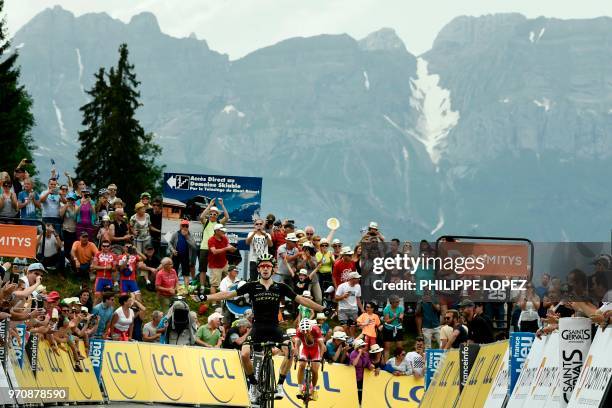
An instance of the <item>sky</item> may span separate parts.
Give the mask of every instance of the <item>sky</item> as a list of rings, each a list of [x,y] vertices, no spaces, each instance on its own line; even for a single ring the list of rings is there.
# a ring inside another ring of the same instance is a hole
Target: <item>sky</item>
[[[530,18],[542,16],[566,19],[612,16],[612,0],[598,0],[422,0],[5,0],[5,10],[10,35],[14,33],[40,11],[58,4],[78,16],[90,12],[104,12],[127,23],[132,16],[144,11],[154,12],[164,33],[177,37],[185,37],[194,32],[199,39],[205,39],[213,50],[228,54],[233,59],[237,59],[259,48],[271,45],[290,37],[346,33],[358,40],[383,27],[393,28],[404,42],[409,51],[417,55],[429,50],[435,37],[442,27],[456,16],[465,15],[475,16],[504,12],[519,12]]]

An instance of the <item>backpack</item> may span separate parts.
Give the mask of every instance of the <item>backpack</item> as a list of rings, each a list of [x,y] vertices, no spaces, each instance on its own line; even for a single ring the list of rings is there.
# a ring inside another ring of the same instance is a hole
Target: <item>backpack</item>
[[[191,331],[190,312],[189,306],[183,301],[176,301],[172,307],[173,311],[168,320],[168,327],[166,331],[168,342],[168,344],[191,344],[192,335]]]

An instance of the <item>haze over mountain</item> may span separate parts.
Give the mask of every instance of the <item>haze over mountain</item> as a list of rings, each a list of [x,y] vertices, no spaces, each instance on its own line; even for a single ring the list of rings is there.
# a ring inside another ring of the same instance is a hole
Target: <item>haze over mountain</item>
[[[195,37],[176,39],[161,32],[154,15],[142,12],[126,24],[101,13],[77,17],[57,6],[40,13],[14,35],[12,46],[19,49],[23,81],[34,100],[36,153],[38,165],[44,170],[50,158],[67,163],[60,171],[74,167],[81,116],[78,108],[88,100],[84,90],[91,88],[94,72],[100,67],[116,64],[118,44],[126,41],[140,81],[143,105],[138,115],[145,130],[154,132],[163,148],[162,160],[168,170],[264,177],[263,210],[294,218],[300,223],[314,223],[334,215],[343,221],[339,236],[347,238],[370,220],[378,220],[385,235],[414,239],[450,234],[523,236],[538,240],[609,240],[612,215],[607,179],[611,173],[612,75],[610,71],[612,19],[579,20],[528,19],[518,14],[455,18],[440,32],[431,50],[419,57],[410,54],[392,29],[384,28],[360,40],[340,34],[288,39],[233,61]]]

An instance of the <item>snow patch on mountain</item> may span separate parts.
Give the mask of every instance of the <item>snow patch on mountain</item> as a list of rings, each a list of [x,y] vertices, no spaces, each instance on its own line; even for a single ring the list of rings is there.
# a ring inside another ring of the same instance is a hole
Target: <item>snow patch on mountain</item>
[[[450,91],[439,86],[440,76],[435,74],[429,74],[427,61],[419,57],[417,61],[417,79],[410,79],[410,85],[412,93],[409,104],[420,114],[413,132],[415,137],[424,145],[433,163],[437,165],[447,145],[447,137],[449,133],[458,123],[460,116],[459,111],[452,111]]]
[[[409,157],[408,151],[404,145],[402,148],[402,152],[404,160],[406,160],[407,161]]]
[[[236,112],[237,116],[241,118],[245,117],[245,114],[242,112],[238,110],[232,105],[227,105],[223,108],[222,112],[229,115],[230,114],[233,112]]]
[[[445,223],[444,213],[443,213],[442,209],[439,209],[438,216],[438,222],[436,226],[433,230],[431,230],[430,234],[433,235],[435,234],[442,229]]]
[[[536,36],[534,31],[531,31],[529,34],[529,39],[531,43],[537,43],[542,37],[545,32],[546,29],[542,27],[538,34],[536,38]]]
[[[539,41],[543,35],[546,29],[547,28],[542,28],[539,33],[536,41]]]
[[[85,90],[82,81],[84,66],[83,66],[80,52],[79,48],[75,48],[77,56],[77,61],[79,69],[79,82],[80,88],[83,94],[85,94]]]
[[[533,100],[533,103],[537,106],[543,108],[545,112],[548,112],[550,109],[552,105],[552,101],[547,98],[543,97],[541,101],[539,100]]]
[[[24,47],[25,43],[20,43],[19,45],[15,46],[15,49],[20,49]]]
[[[363,71],[364,81],[364,85],[367,90],[371,89],[370,88],[370,84],[367,72],[365,71]]]
[[[68,134],[66,129],[64,125],[61,109],[58,106],[55,100],[51,100],[55,111],[57,121],[60,131],[61,138],[64,140],[68,140]]]

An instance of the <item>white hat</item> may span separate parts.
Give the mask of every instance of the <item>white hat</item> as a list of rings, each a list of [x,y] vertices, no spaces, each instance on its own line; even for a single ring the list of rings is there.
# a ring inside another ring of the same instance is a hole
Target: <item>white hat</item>
[[[350,272],[348,276],[349,279],[360,279],[361,277],[361,276],[358,272],[354,271],[352,272]]]
[[[329,244],[329,242],[327,238],[321,238],[320,241],[320,245],[323,244]]]
[[[287,241],[294,242],[298,242],[299,240],[296,235],[295,233],[288,233],[285,239]]]
[[[341,255],[353,255],[354,253],[350,246],[343,246],[341,250]]]
[[[305,235],[306,235],[304,230],[298,229],[299,230],[295,231],[296,236],[300,234]]]
[[[369,228],[373,229],[377,229],[378,231],[378,223],[373,221],[369,223]]]
[[[227,231],[223,224],[219,223],[214,226],[214,231],[220,230],[224,232],[228,232]]]
[[[374,354],[384,351],[382,350],[384,349],[377,344],[371,345],[369,353]]]
[[[335,287],[332,285],[331,285],[325,290],[325,294],[326,292],[327,294],[335,292]]]
[[[81,308],[81,312],[89,313],[88,312],[88,308],[86,306],[82,306]]]
[[[322,312],[318,313],[317,312],[315,320],[326,320],[327,318],[324,313],[320,313]]]
[[[215,206],[212,206],[209,210],[209,212],[214,212],[212,211],[219,213],[220,213],[219,209]]]
[[[312,298],[311,292],[309,290],[305,290],[302,295],[304,297],[308,298]]]
[[[33,263],[28,266],[27,271],[28,273],[34,271],[38,270],[41,271],[46,272],[46,270],[42,264],[43,263]]]
[[[356,350],[357,349],[361,347],[366,345],[366,343],[363,339],[359,338],[353,342],[353,346]]]
[[[220,320],[224,317],[219,313],[215,312],[208,316],[208,321],[209,323],[214,320]]]
[[[332,333],[332,339],[337,339],[345,341],[347,337],[346,333],[342,331],[337,331]]]
[[[342,244],[342,243],[339,239],[335,238],[337,239],[333,239],[332,244],[333,245]]]
[[[300,275],[308,275],[308,271],[305,269],[299,269],[301,270],[297,273]]]
[[[314,245],[309,241],[305,241],[302,245],[302,247],[307,247],[314,248]]]

